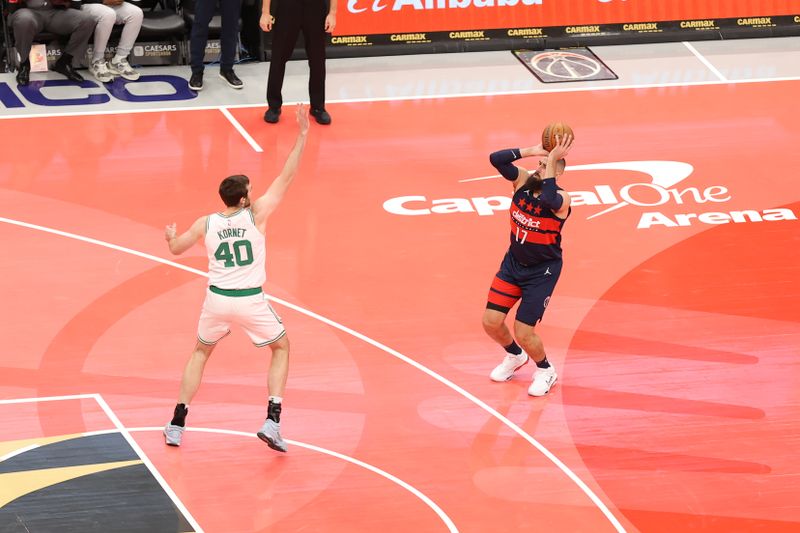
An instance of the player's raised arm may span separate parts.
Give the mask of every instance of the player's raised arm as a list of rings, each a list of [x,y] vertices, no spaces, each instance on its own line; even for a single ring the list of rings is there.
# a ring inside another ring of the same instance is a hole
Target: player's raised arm
[[[490,154],[490,162],[500,173],[505,179],[514,182],[514,189],[517,189],[526,182],[531,172],[520,166],[512,163],[520,158],[539,156],[547,156],[548,152],[540,144],[532,147],[508,149],[497,151]]]
[[[308,106],[299,103],[296,110],[296,115],[299,131],[294,147],[288,156],[280,175],[272,182],[266,193],[255,201],[252,206],[256,226],[262,229],[267,217],[272,213],[282,200],[297,171],[305,147],[309,124],[308,117]]]
[[[542,187],[539,199],[545,206],[552,210],[555,215],[560,218],[564,218],[568,213],[571,198],[567,192],[559,191],[556,185],[556,177],[562,173],[565,167],[565,162],[564,158],[569,152],[572,146],[574,138],[571,134],[566,135],[557,137],[557,143],[549,153],[547,159],[544,179],[542,181]]]
[[[203,216],[196,220],[188,230],[178,237],[175,223],[165,227],[165,238],[168,244],[171,253],[175,255],[179,255],[183,253],[204,237],[207,217]]]

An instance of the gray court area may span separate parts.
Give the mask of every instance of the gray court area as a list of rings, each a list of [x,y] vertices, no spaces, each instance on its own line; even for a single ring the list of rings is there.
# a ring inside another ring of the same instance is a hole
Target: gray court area
[[[556,85],[540,83],[509,51],[333,59],[328,61],[327,102],[516,92],[578,90],[594,87],[721,82],[721,78],[682,42],[669,43],[592,47],[593,51],[619,76],[618,80],[564,83]],[[268,63],[246,63],[235,68],[246,86],[241,92],[228,88],[218,76],[218,67],[213,65],[207,68],[205,88],[197,96],[171,86],[179,83],[180,78],[188,80],[189,67],[142,67],[143,80],[122,84],[120,80],[104,88],[94,80],[83,88],[69,85],[34,87],[46,100],[84,99],[90,94],[101,102],[89,105],[53,105],[32,103],[16,86],[13,73],[0,74],[0,81],[16,96],[23,105],[16,107],[7,105],[11,100],[3,99],[2,116],[159,109],[168,108],[264,105]],[[690,44],[727,80],[800,78],[800,37],[694,42]],[[288,64],[283,99],[288,103],[307,100],[308,67],[304,61],[293,61]],[[60,80],[58,73],[33,74],[32,80]],[[148,95],[158,96],[152,102],[130,101]],[[177,92],[176,99],[160,98]]]

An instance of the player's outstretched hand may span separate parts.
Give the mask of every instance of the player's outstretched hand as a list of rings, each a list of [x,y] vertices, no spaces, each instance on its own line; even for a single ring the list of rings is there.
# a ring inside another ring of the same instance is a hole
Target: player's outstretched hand
[[[556,144],[550,152],[550,154],[554,159],[559,160],[565,157],[569,152],[572,146],[574,138],[572,135],[568,134],[563,136],[559,135],[556,136],[557,140]]]
[[[165,229],[165,238],[168,242],[169,241],[173,239],[176,238],[177,234],[177,227],[175,223],[172,224],[168,225],[167,225]]]
[[[309,109],[308,105],[302,104],[298,104],[296,107],[296,114],[297,122],[300,128],[300,133],[303,134],[307,133],[309,126]]]

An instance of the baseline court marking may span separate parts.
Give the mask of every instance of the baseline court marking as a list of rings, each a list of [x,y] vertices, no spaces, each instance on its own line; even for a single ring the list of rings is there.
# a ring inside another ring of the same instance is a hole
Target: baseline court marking
[[[364,103],[388,101],[438,100],[442,99],[526,95],[557,93],[648,89],[663,88],[766,83],[793,81],[800,81],[800,76],[739,79],[672,82],[645,84],[612,85],[581,87],[568,87],[498,91],[480,91],[467,93],[433,94],[376,97],[328,100],[330,104],[351,103]],[[91,111],[78,111],[59,113],[35,113],[0,115],[0,120],[9,119],[26,119],[125,114],[188,111],[196,111],[230,109],[265,108],[267,102],[254,104],[208,105],[202,106],[167,107],[139,109],[135,108]],[[309,104],[309,100],[284,101],[284,105],[294,105],[300,103]]]
[[[202,528],[158,471],[148,457],[131,436],[128,431],[100,394],[84,394],[60,396],[0,400],[0,404],[16,404],[49,401],[61,401],[87,399],[92,399],[99,405],[111,422],[118,429],[111,431],[120,433],[139,457],[162,488],[197,533],[205,533]],[[37,444],[32,447],[27,447],[24,451],[37,447]],[[17,455],[23,451],[16,450]]]
[[[585,482],[554,454],[515,423],[480,399],[460,386],[411,358],[373,339],[350,328],[312,311],[265,293],[269,300],[326,324],[359,339],[412,366],[459,394],[498,420],[529,443],[556,466],[580,488],[598,508],[619,533],[626,533],[624,527],[606,505]],[[57,235],[134,255],[205,277],[209,277],[206,272],[153,255],[103,241],[47,227],[7,218],[0,216],[0,222]]]
[[[688,48],[690,52],[698,58],[710,71],[722,81],[727,83],[729,81],[713,64],[694,47],[690,42],[684,41],[683,44]]]

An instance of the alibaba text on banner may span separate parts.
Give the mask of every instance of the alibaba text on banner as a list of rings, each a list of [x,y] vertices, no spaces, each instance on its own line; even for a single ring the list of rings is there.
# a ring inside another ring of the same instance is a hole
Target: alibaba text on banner
[[[418,32],[560,26],[695,19],[732,18],[800,14],[800,0],[730,0],[713,2],[696,0],[339,0],[341,4],[337,34],[343,35]]]

